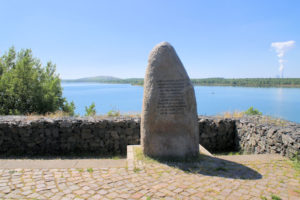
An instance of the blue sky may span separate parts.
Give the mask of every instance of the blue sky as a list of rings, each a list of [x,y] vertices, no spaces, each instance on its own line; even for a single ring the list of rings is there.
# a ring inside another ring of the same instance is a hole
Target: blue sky
[[[255,77],[276,77],[279,73],[279,66],[277,54],[271,47],[271,42],[295,41],[295,46],[284,55],[284,77],[300,77],[300,1],[296,0],[248,0],[220,0],[194,1],[184,0],[180,1],[170,0],[121,0],[93,1],[89,0],[73,1],[7,0],[0,0],[0,56],[13,45],[18,50],[22,48],[32,48],[34,56],[41,58],[43,64],[50,60],[57,65],[57,71],[61,77],[66,79],[102,75],[109,75],[123,78],[136,77],[144,77],[149,52],[158,43],[162,41],[168,41],[174,46],[188,73],[193,78],[218,77],[234,78]]]

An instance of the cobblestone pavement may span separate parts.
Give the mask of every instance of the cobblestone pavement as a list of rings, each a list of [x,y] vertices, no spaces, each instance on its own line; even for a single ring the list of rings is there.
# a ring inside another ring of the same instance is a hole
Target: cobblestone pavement
[[[239,199],[271,199],[275,195],[283,199],[300,199],[300,180],[299,175],[291,165],[290,161],[282,157],[274,156],[264,156],[254,155],[249,157],[241,156],[235,156],[212,158],[208,158],[198,163],[184,164],[166,164],[154,162],[144,162],[138,161],[133,170],[127,167],[103,168],[76,168],[54,169],[0,169],[0,199],[167,199],[228,199],[232,200]]]

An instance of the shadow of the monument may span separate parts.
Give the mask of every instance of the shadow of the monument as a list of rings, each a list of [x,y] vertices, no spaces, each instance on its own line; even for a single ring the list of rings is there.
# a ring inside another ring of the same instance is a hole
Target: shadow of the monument
[[[189,162],[183,161],[175,161],[162,159],[158,159],[152,158],[163,164],[165,164],[171,167],[174,167],[183,171],[186,173],[200,174],[208,176],[215,176],[227,178],[237,179],[252,180],[261,179],[262,175],[258,172],[242,164],[226,160],[220,158],[203,155],[201,155],[193,161],[193,160],[187,161]]]

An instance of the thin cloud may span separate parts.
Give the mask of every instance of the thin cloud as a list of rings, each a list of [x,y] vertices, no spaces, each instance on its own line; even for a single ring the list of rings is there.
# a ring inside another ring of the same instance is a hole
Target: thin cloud
[[[295,46],[295,41],[293,40],[289,40],[291,41],[281,42],[275,42],[271,43],[271,47],[275,49],[276,52],[279,59],[278,61],[279,63],[279,70],[282,78],[283,76],[283,72],[285,59],[284,61],[283,58],[285,54],[287,51]]]
[[[292,41],[280,42],[275,42],[271,43],[271,47],[273,47],[277,53],[277,56],[280,58],[282,58],[288,50],[292,48],[293,46],[294,48],[295,42],[294,40],[290,40]]]

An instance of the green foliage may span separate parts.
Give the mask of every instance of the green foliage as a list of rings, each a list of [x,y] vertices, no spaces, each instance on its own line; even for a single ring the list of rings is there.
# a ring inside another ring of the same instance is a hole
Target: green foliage
[[[82,172],[85,171],[81,168],[82,169],[77,169],[78,172]]]
[[[114,160],[118,160],[122,158],[119,156],[113,156],[112,159]]]
[[[253,87],[300,87],[300,78],[243,78],[235,79],[215,78],[205,78],[203,79],[193,79],[191,80],[194,85],[208,85],[229,86],[234,86]]]
[[[272,200],[281,200],[281,198],[279,196],[272,194],[271,197]],[[268,199],[264,196],[259,197],[263,200],[267,200]]]
[[[62,111],[65,113],[66,113],[70,116],[74,116],[75,114],[75,110],[76,108],[74,103],[72,100],[70,103],[66,101],[63,105],[62,107]]]
[[[140,172],[142,170],[140,168],[134,167],[133,171],[136,173]]]
[[[241,152],[229,152],[228,156],[229,155],[241,155]]]
[[[290,159],[294,162],[292,163],[295,170],[300,174],[300,156],[297,152],[294,157]]]
[[[88,167],[87,172],[92,173],[93,172],[93,168],[89,168]]]
[[[108,111],[107,116],[114,117],[120,116],[120,111],[113,110],[109,110],[111,111]]]
[[[273,194],[272,196],[271,194],[271,199],[274,200],[283,200],[278,196]]]
[[[95,116],[96,114],[95,103],[93,102],[88,108],[86,105],[85,109],[86,113],[85,112],[85,116]]]
[[[230,156],[237,155],[243,155],[246,153],[242,151],[231,151],[229,152],[219,152],[214,155],[232,155]]]
[[[23,49],[18,52],[17,53],[13,47],[0,58],[0,114],[4,115],[19,114],[28,114],[33,113],[42,114],[54,112],[59,110],[63,110],[63,106],[67,103],[65,98],[62,97],[61,81],[58,74],[55,73],[57,67],[49,61],[44,68],[38,59],[33,57],[31,49]]]
[[[251,106],[248,110],[244,112],[246,115],[262,115],[262,114],[259,110],[255,109]]]

